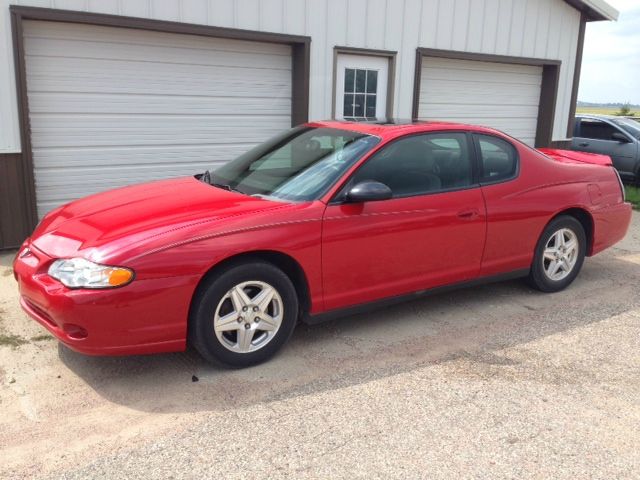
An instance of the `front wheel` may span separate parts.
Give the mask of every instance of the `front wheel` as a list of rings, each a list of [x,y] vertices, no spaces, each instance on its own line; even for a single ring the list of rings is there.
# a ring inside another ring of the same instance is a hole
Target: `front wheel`
[[[577,276],[582,266],[586,252],[586,237],[583,226],[575,217],[563,215],[552,220],[542,233],[537,245],[529,277],[529,283],[535,288],[544,292],[555,292],[566,288]]]
[[[275,266],[265,262],[247,262],[224,270],[213,276],[201,286],[194,300],[189,321],[190,341],[202,356],[209,361],[235,367],[244,367],[260,363],[268,359],[278,351],[291,335],[297,321],[298,311],[298,301],[295,288],[288,276]]]

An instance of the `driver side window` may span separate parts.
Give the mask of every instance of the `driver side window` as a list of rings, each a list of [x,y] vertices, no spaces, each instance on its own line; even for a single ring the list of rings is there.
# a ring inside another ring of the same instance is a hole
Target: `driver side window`
[[[472,186],[472,161],[468,147],[467,138],[464,133],[435,133],[411,136],[395,141],[366,162],[354,175],[352,185],[368,180],[372,180],[385,184],[391,189],[393,198],[399,198],[433,193]]]

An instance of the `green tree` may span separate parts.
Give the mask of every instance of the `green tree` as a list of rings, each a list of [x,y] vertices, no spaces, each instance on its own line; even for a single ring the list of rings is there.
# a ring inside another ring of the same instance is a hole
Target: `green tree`
[[[620,107],[619,111],[615,113],[615,115],[620,116],[631,116],[635,115],[631,112],[631,108],[629,103],[627,102]]]

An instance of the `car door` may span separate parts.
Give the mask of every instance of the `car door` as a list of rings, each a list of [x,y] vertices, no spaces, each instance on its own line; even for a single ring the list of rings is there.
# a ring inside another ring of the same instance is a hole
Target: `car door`
[[[473,137],[478,158],[480,183],[485,202],[487,218],[487,232],[480,276],[487,277],[500,275],[528,268],[538,235],[540,226],[537,219],[537,205],[529,200],[527,196],[516,194],[531,187],[528,183],[523,184],[523,179],[520,173],[520,156],[517,148],[505,138],[491,134],[473,133]]]
[[[638,147],[634,139],[632,138],[622,130],[608,121],[594,118],[582,117],[577,120],[576,133],[572,141],[572,149],[580,151],[602,154],[610,156],[616,169],[623,175],[635,175],[636,156]],[[614,134],[622,135],[618,138],[613,138]]]
[[[322,240],[323,285],[325,309],[334,309],[471,279],[478,275],[485,240],[486,218],[483,197],[475,178],[473,149],[468,133],[452,132],[414,135],[395,140],[368,159],[352,176],[342,190],[328,206],[324,214]],[[355,203],[347,201],[345,193],[354,185],[367,180],[379,181],[392,190],[392,199]]]

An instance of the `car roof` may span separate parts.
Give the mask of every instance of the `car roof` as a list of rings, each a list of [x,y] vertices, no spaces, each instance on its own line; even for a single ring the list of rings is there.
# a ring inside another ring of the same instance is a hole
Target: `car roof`
[[[626,118],[624,117],[617,116],[606,114],[594,114],[584,113],[575,114],[577,118],[583,118],[604,119],[613,119]]]
[[[416,120],[394,119],[387,119],[367,122],[343,121],[337,120],[316,121],[307,123],[308,126],[331,128],[354,131],[383,138],[391,138],[408,134],[436,131],[451,130],[477,131],[482,133],[499,134],[504,137],[504,133],[488,127],[452,122],[433,120]]]

